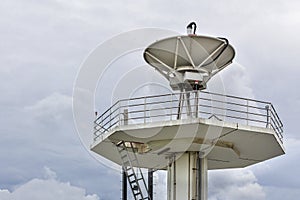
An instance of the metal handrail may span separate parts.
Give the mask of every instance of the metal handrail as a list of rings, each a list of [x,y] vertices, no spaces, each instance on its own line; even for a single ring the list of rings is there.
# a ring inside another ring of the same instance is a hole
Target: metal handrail
[[[177,110],[178,106],[177,104],[181,101],[183,104],[179,110],[180,111],[179,116],[188,117],[207,118],[207,115],[228,118],[235,120],[239,123],[242,123],[241,120],[247,124],[251,122],[259,123],[256,126],[272,128],[282,142],[283,136],[283,125],[273,105],[269,102],[221,94],[203,91],[188,91],[190,92],[163,94],[164,95],[155,95],[132,98],[119,100],[98,117],[94,121],[95,125],[94,140],[97,140],[100,136],[114,128],[121,125],[125,120],[122,116],[125,109],[127,110],[128,115],[133,115],[128,118],[126,124],[137,124],[142,122],[132,121],[141,119],[144,123],[148,123],[148,119],[157,119],[161,118],[162,122],[167,120],[160,117],[168,117],[168,120],[177,120],[177,118],[173,118],[173,116],[178,116]],[[186,94],[189,93],[190,97],[189,106],[184,104],[185,101],[178,97],[182,94]],[[191,95],[199,92],[200,97]],[[216,99],[216,97],[223,97],[225,100]],[[152,112],[159,112],[163,111],[166,113],[151,113]],[[143,100],[143,103],[134,101]],[[210,94],[210,98],[204,96]],[[151,106],[159,106],[155,108]],[[217,106],[212,104],[217,104]]]
[[[238,106],[252,108],[263,110],[267,109],[264,107],[257,107],[248,105],[248,106],[243,104],[239,104],[237,103],[224,101],[216,100],[209,99],[207,98],[199,97],[200,100],[204,100],[212,102],[224,103],[226,104]],[[241,98],[238,99],[242,100]],[[251,100],[251,101],[255,102],[252,100]],[[260,103],[262,102],[257,102]],[[267,104],[266,102],[265,104]]]

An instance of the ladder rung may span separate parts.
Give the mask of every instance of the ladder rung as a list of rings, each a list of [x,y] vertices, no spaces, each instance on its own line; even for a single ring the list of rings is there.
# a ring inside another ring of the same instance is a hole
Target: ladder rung
[[[129,178],[135,175],[134,174],[134,173],[131,174],[126,176]]]
[[[122,159],[123,158],[128,157],[127,153],[124,154],[123,152],[119,152],[119,153]]]
[[[135,179],[131,181],[129,181],[130,184],[135,183],[138,181]]]
[[[130,178],[135,175],[132,173],[131,174],[127,174],[127,177]]]
[[[139,188],[135,188],[137,189],[132,189],[133,193],[135,196],[142,195],[142,194]]]
[[[143,178],[136,178],[138,179],[131,180],[130,183],[133,182],[131,183],[137,182],[143,180]]]
[[[136,157],[136,152],[131,143],[129,147],[125,147],[125,142],[123,141],[116,145],[121,159],[123,163],[123,168],[126,174],[128,182],[132,191],[133,195],[136,200],[150,200],[148,193],[143,194],[144,192],[141,188],[140,186],[141,182],[138,181],[144,180],[143,176],[140,176],[138,172],[142,173],[141,172],[140,167],[139,169],[138,161]],[[129,154],[128,150],[133,151]],[[134,156],[130,155],[133,154]]]
[[[134,180],[134,176],[130,177],[128,179],[129,182]]]
[[[124,145],[124,141],[123,141],[119,143],[115,146],[120,147],[122,145]]]
[[[133,172],[133,168],[130,166],[126,166],[126,171],[132,170]]]

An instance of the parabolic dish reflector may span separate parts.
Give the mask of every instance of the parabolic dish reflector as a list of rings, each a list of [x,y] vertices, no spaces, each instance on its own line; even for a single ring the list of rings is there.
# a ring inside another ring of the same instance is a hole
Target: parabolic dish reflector
[[[169,74],[175,71],[179,72],[182,71],[197,71],[205,73],[209,76],[211,76],[225,67],[232,62],[235,54],[233,47],[229,44],[227,39],[223,38],[217,38],[204,36],[192,35],[186,36],[180,36],[172,37],[156,41],[147,48],[144,52],[144,58],[146,62],[161,72],[165,74]]]

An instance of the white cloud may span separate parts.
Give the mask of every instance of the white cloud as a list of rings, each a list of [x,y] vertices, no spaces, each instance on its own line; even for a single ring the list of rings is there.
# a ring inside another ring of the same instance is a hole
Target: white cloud
[[[11,198],[11,194],[8,190],[4,189],[5,190],[0,189],[0,196],[1,200],[9,200],[13,199]]]
[[[251,170],[247,169],[233,169],[229,170],[215,170],[209,171],[209,200],[241,200],[239,199],[248,200],[267,200],[266,195],[265,188],[259,184],[254,174]],[[154,192],[155,192],[154,196],[158,199],[166,199],[167,195],[167,190],[166,186],[167,184],[166,171],[159,171],[154,173],[154,179],[155,185]]]
[[[238,200],[242,199],[247,200],[266,200],[266,194],[262,186],[258,184],[255,176],[252,171],[245,169],[239,169],[237,170],[225,170],[211,171],[209,174],[209,200]]]
[[[45,167],[45,176],[49,178],[45,179],[39,179],[35,178],[18,187],[18,188],[11,192],[5,189],[0,190],[0,200],[36,200],[40,199],[47,200],[55,200],[59,199],[70,200],[99,200],[99,197],[95,194],[87,195],[85,189],[79,187],[73,186],[68,182],[61,182],[56,179],[56,173],[47,167]]]
[[[49,168],[50,167],[45,166],[44,169],[45,172],[44,177],[47,179],[51,180],[55,180],[57,177],[56,173]]]

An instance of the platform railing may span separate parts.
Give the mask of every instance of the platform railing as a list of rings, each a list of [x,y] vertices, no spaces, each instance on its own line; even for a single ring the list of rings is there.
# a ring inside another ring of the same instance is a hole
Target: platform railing
[[[109,108],[94,121],[95,127],[94,136],[94,140],[102,140],[105,134],[117,126],[148,123],[166,121],[179,120],[193,118],[202,118],[207,119],[214,118],[221,121],[230,122],[248,125],[273,129],[277,135],[281,142],[283,138],[283,125],[273,105],[269,102],[233,96],[201,91],[193,91],[189,92],[147,96],[127,99],[119,100]]]

